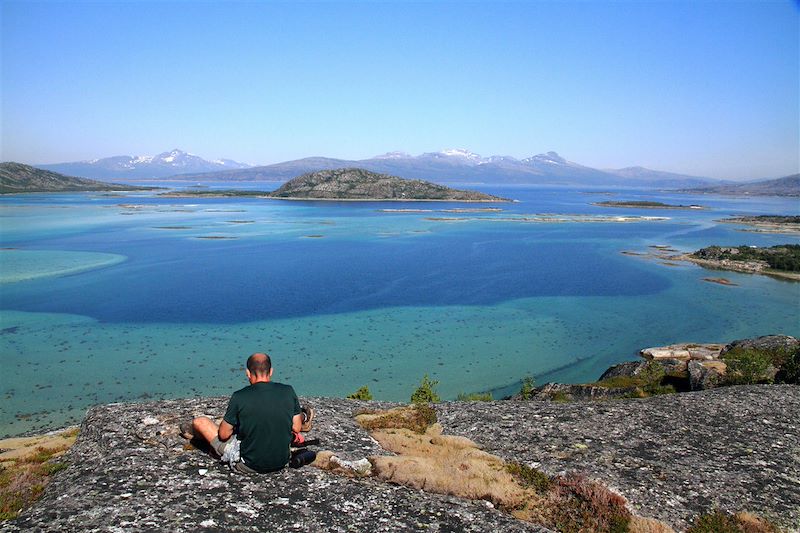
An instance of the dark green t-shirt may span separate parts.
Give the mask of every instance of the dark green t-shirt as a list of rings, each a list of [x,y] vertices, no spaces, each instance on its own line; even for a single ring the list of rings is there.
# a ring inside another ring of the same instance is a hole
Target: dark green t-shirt
[[[240,444],[240,454],[245,465],[259,472],[267,472],[281,469],[287,464],[290,455],[289,446],[292,439],[292,416],[302,413],[296,393],[291,386],[274,382],[257,382],[235,392],[230,400],[223,420],[234,426]]]

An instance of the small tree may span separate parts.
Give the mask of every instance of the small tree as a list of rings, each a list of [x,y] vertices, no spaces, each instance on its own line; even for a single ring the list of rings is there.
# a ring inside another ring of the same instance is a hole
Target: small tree
[[[441,399],[434,389],[439,382],[438,380],[430,380],[427,374],[425,374],[419,387],[415,390],[411,396],[411,402],[415,404],[439,402]]]
[[[363,400],[371,400],[374,398],[366,385],[360,388],[355,392],[347,396],[348,399]]]
[[[519,393],[521,399],[525,400],[529,400],[533,398],[535,390],[535,380],[533,376],[529,375],[523,378],[521,388]]]

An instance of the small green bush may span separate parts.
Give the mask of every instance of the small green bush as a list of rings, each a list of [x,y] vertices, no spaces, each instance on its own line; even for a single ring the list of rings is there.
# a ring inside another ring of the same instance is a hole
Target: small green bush
[[[537,469],[533,468],[521,463],[511,462],[506,465],[506,470],[516,478],[524,488],[531,488],[540,494],[545,494],[552,486],[552,480],[544,473]]]
[[[780,383],[800,384],[800,346],[789,353],[779,370],[775,380]]]
[[[772,383],[773,380],[767,375],[768,370],[772,365],[773,358],[765,352],[751,349],[740,349],[736,348],[721,356],[727,366],[726,377],[725,382],[730,385],[739,385],[763,383]]]
[[[687,529],[687,533],[744,533],[744,529],[741,528],[739,523],[734,516],[718,509],[711,512],[696,517],[692,525]]]
[[[426,373],[420,385],[412,394],[410,399],[412,403],[416,404],[425,403],[432,403],[441,401],[440,396],[436,393],[435,388],[439,381],[430,379]]]
[[[464,393],[459,393],[457,397],[457,401],[493,401],[493,398],[490,392],[484,393],[472,393],[468,394]]]
[[[363,386],[355,392],[351,394],[346,397],[347,399],[362,400],[372,400],[373,396],[369,390],[368,386]]]
[[[520,398],[524,400],[529,400],[533,398],[535,391],[535,380],[533,376],[529,375],[523,378],[520,391]]]

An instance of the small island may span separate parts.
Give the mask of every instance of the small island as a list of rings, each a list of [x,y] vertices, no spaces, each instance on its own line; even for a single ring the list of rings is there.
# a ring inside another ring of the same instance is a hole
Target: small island
[[[743,246],[731,247],[710,246],[689,254],[681,255],[679,259],[687,260],[704,267],[716,269],[762,274],[793,280],[800,281],[800,245],[794,244],[785,244],[768,247]]]
[[[800,216],[766,215],[758,215],[756,216],[747,216],[733,217],[719,220],[718,222],[725,223],[730,223],[751,226],[753,229],[740,230],[743,231],[765,233],[800,234]]]
[[[594,205],[604,207],[633,208],[668,209],[704,209],[704,206],[694,205],[675,205],[654,201],[604,201],[592,203]]]
[[[342,168],[344,169],[326,170],[304,174],[289,181],[273,192],[269,194],[269,198],[300,200],[398,201],[448,201],[471,202],[507,202],[511,200],[475,191],[459,190],[421,180],[412,180],[386,174],[381,174],[357,168]]]
[[[122,184],[114,184],[93,180],[68,176],[19,163],[11,162],[2,162],[0,166],[0,194],[36,193],[51,192],[137,191],[146,191],[159,189],[159,187],[144,187]]]

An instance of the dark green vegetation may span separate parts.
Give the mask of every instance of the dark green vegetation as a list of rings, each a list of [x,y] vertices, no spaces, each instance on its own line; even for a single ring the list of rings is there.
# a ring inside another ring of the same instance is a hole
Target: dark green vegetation
[[[632,389],[628,397],[642,398],[655,395],[675,393],[676,389],[673,385],[665,383],[667,377],[664,368],[656,362],[649,361],[639,373],[633,376],[617,376],[605,379],[594,383],[594,385],[606,388],[617,388]]]
[[[414,404],[438,402],[442,400],[436,392],[435,389],[439,382],[438,380],[430,380],[427,374],[425,374],[420,385],[412,394],[410,400]]]
[[[785,224],[800,224],[800,216],[765,215],[757,215],[753,216],[734,217],[723,220],[727,222],[747,222]]]
[[[361,387],[355,392],[347,396],[348,399],[363,400],[369,401],[374,398],[369,390],[368,386]]]
[[[410,180],[386,174],[380,174],[357,168],[347,168],[307,173],[290,180],[268,196],[275,198],[295,199],[354,200],[424,200],[486,202],[500,202],[509,200],[479,192],[458,190],[421,180]]]
[[[657,208],[680,209],[696,209],[701,206],[687,205],[673,205],[655,201],[604,201],[595,203],[593,205],[608,207],[619,207],[642,208]]]
[[[532,399],[532,398],[535,393],[535,381],[533,376],[528,375],[523,378],[521,387],[519,395],[521,399],[526,400]]]
[[[744,513],[730,514],[720,510],[714,510],[714,511],[697,517],[692,525],[687,531],[687,533],[778,533],[779,529],[767,520],[748,513]]]
[[[534,489],[537,493],[542,494],[546,493],[553,485],[552,480],[544,473],[539,470],[518,462],[511,462],[506,464],[506,470],[515,477],[522,487]]]
[[[697,193],[705,193],[729,195],[778,196],[800,196],[800,174],[795,174],[786,177],[775,179],[741,184],[723,185],[689,189],[684,189],[678,192]]]
[[[493,401],[493,395],[489,392],[484,393],[459,393],[457,397],[457,401]]]
[[[72,177],[36,168],[28,165],[11,162],[0,163],[0,193],[6,194],[19,193],[48,192],[99,191],[117,191],[154,190],[154,187],[142,187],[120,184],[113,184],[81,178]]]
[[[765,261],[773,270],[792,272],[800,272],[800,245],[794,244],[787,244],[763,248],[746,246],[728,247],[712,246],[701,249],[690,255],[698,259],[718,261],[724,260],[742,262]]]
[[[728,365],[724,384],[731,385],[767,384],[774,383],[800,384],[800,346],[788,349],[779,347],[768,349],[742,348],[737,347],[723,354],[720,358]]]

